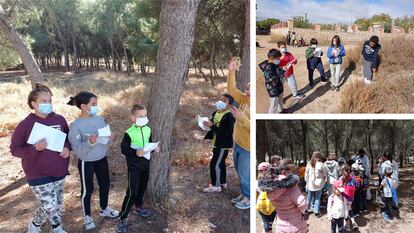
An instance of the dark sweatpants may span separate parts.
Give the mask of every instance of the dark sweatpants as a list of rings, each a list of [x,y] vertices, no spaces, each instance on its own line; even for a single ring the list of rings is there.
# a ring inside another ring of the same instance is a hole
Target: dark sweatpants
[[[122,205],[122,209],[120,215],[120,217],[122,220],[127,218],[130,211],[133,205],[137,208],[141,208],[143,204],[143,197],[147,188],[149,177],[150,168],[148,163],[148,166],[146,166],[142,169],[138,170],[128,171],[128,186],[124,200]]]
[[[309,84],[312,85],[314,84],[313,81],[314,70],[316,69],[319,71],[322,81],[324,81],[326,80],[324,68],[322,62],[315,62],[313,57],[313,59],[309,59],[307,60],[307,64],[308,74]]]
[[[225,184],[226,182],[226,166],[225,161],[227,157],[229,150],[229,149],[218,148],[214,148],[213,151],[213,156],[210,163],[210,172],[211,184],[214,186],[220,186],[220,184]]]
[[[331,233],[336,233],[336,228],[338,228],[338,233],[343,233],[344,225],[344,218],[342,218],[336,219],[332,218],[331,223]]]
[[[81,181],[81,199],[83,210],[85,216],[91,216],[91,209],[90,204],[91,196],[94,190],[93,175],[95,174],[98,182],[99,190],[100,205],[101,209],[106,209],[108,203],[108,199],[110,183],[109,175],[108,162],[106,156],[100,160],[90,162],[79,160],[78,163],[78,167],[80,175]]]

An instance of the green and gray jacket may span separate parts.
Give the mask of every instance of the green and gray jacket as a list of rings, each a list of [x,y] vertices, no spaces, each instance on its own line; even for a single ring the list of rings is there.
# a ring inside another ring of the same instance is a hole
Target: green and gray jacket
[[[130,171],[142,169],[146,169],[149,167],[150,161],[145,158],[136,156],[137,149],[130,148],[133,144],[134,148],[139,148],[144,148],[145,145],[152,141],[152,137],[151,128],[148,126],[139,127],[133,124],[130,128],[126,130],[123,139],[121,143],[121,150],[122,154],[126,156],[128,170]]]

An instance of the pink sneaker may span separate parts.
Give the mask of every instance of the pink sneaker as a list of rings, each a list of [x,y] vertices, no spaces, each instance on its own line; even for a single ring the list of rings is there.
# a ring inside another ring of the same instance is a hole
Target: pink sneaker
[[[209,192],[207,193],[216,192],[221,192],[221,187],[219,186],[220,187],[212,186],[210,183],[209,187],[203,189],[203,192]]]

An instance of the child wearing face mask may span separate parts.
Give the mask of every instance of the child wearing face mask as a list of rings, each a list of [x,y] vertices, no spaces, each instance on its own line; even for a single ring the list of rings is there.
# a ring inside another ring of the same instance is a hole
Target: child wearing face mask
[[[108,145],[97,142],[98,129],[106,127],[107,125],[102,117],[98,116],[97,96],[89,92],[84,91],[71,98],[67,104],[78,107],[81,111],[80,116],[70,124],[69,139],[75,155],[79,158],[78,163],[78,168],[81,180],[81,200],[84,217],[84,226],[87,231],[96,227],[91,214],[90,200],[94,188],[93,177],[95,173],[99,186],[100,212],[100,216],[104,217],[115,218],[119,216],[119,212],[113,209],[108,206],[108,199],[110,184],[109,171],[107,157]]]
[[[63,152],[57,152],[47,149],[47,141],[42,139],[33,145],[27,143],[30,134],[35,122],[55,128],[68,134],[69,128],[64,117],[53,112],[51,103],[52,93],[48,87],[37,83],[35,87],[29,94],[27,103],[34,112],[29,114],[25,119],[18,124],[12,136],[10,150],[12,155],[21,159],[24,172],[29,186],[40,203],[40,206],[29,223],[27,232],[32,233],[40,232],[42,226],[47,220],[52,224],[52,233],[66,233],[62,225],[62,205],[64,184],[66,175],[68,175],[68,166],[71,147],[68,140],[65,141]]]
[[[209,121],[202,122],[203,124],[211,129],[205,136],[204,139],[208,139],[212,140],[213,148],[213,156],[210,163],[210,176],[211,182],[208,187],[203,189],[203,192],[221,192],[222,190],[227,188],[226,177],[226,166],[225,161],[227,157],[229,151],[233,146],[233,131],[235,120],[231,112],[228,107],[229,105],[233,105],[235,101],[231,95],[227,94],[223,94],[220,98],[215,104],[217,111],[213,112],[212,116]]]
[[[381,49],[381,45],[379,44],[379,40],[378,36],[372,36],[369,40],[364,42],[361,53],[363,57],[363,70],[364,80],[366,84],[371,84],[373,77],[373,73],[375,73],[378,71],[379,61],[379,50]]]
[[[150,171],[150,160],[144,157],[144,148],[148,143],[152,142],[152,129],[147,125],[149,121],[147,115],[147,111],[144,105],[140,104],[136,104],[132,106],[130,119],[133,123],[131,127],[126,130],[121,145],[121,151],[123,155],[125,155],[128,171],[128,186],[120,214],[120,219],[116,229],[117,232],[123,233],[127,232],[127,225],[126,220],[133,205],[135,205],[134,213],[143,217],[148,217],[153,214],[150,210],[143,207],[143,197],[147,188]],[[156,147],[155,152],[159,153],[159,147]]]
[[[338,228],[338,233],[343,233],[344,231],[344,219],[348,218],[349,208],[348,210],[348,205],[347,201],[342,194],[344,192],[344,188],[342,187],[342,183],[340,180],[336,180],[333,184],[333,193],[329,196],[328,200],[327,211],[328,220],[331,221],[331,233],[336,233],[336,228]]]
[[[289,87],[292,93],[293,99],[300,99],[304,97],[303,95],[298,93],[297,89],[296,78],[295,80],[293,65],[297,65],[297,59],[289,52],[288,51],[286,44],[287,43],[283,41],[279,41],[277,44],[279,49],[282,54],[280,61],[279,67],[280,67],[285,71],[285,75],[283,81],[283,82],[287,81]]]
[[[334,90],[339,91],[340,75],[340,70],[343,58],[345,55],[345,49],[343,45],[340,40],[339,36],[335,35],[332,39],[331,41],[331,45],[328,49],[327,53],[327,57],[329,58],[331,77],[332,77],[331,90]]]
[[[310,45],[311,46],[306,49],[305,54],[307,61],[308,76],[309,82],[309,84],[312,88],[314,85],[313,75],[315,68],[319,71],[322,83],[323,82],[327,82],[323,65],[321,58],[322,55],[323,57],[323,53],[321,50],[318,46],[318,42],[317,39],[313,38],[310,41]]]
[[[265,80],[265,84],[267,91],[269,95],[269,100],[270,104],[268,113],[277,113],[275,112],[281,113],[285,112],[283,105],[283,80],[285,72],[279,67],[280,59],[282,55],[279,50],[275,49],[270,49],[267,55],[268,59],[259,64],[260,69],[263,71],[263,75]]]

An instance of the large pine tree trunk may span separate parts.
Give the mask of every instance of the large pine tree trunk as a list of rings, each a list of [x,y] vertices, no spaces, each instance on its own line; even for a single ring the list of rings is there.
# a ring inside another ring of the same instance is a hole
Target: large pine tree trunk
[[[248,82],[250,81],[250,0],[246,0],[245,11],[244,36],[243,42],[243,46],[241,64],[240,71],[238,72],[236,86],[237,84],[238,89],[243,90],[245,90]]]
[[[304,120],[300,120],[301,124],[302,136],[302,159],[305,163],[307,160],[307,142],[307,124]]]
[[[257,121],[256,138],[256,145],[257,156],[256,154],[257,163],[264,162],[265,160],[265,156],[267,152],[268,148],[267,137],[267,131],[266,127],[265,122],[264,120],[259,120]]]
[[[32,88],[37,83],[43,83],[43,75],[41,71],[32,54],[17,32],[12,26],[9,21],[8,17],[4,13],[3,9],[0,5],[0,29],[4,34],[8,40],[13,46],[19,55],[26,69],[31,80]]]
[[[148,188],[148,194],[152,200],[158,202],[165,198],[169,190],[170,159],[171,157],[171,142],[175,116],[178,108],[180,97],[184,88],[185,81],[188,74],[189,64],[194,36],[194,27],[196,14],[200,0],[162,0],[160,16],[160,42],[157,56],[156,73],[150,91],[148,113],[151,125],[153,129],[153,140],[161,142],[161,150],[159,154],[154,153],[151,160],[151,167],[150,178]]]

